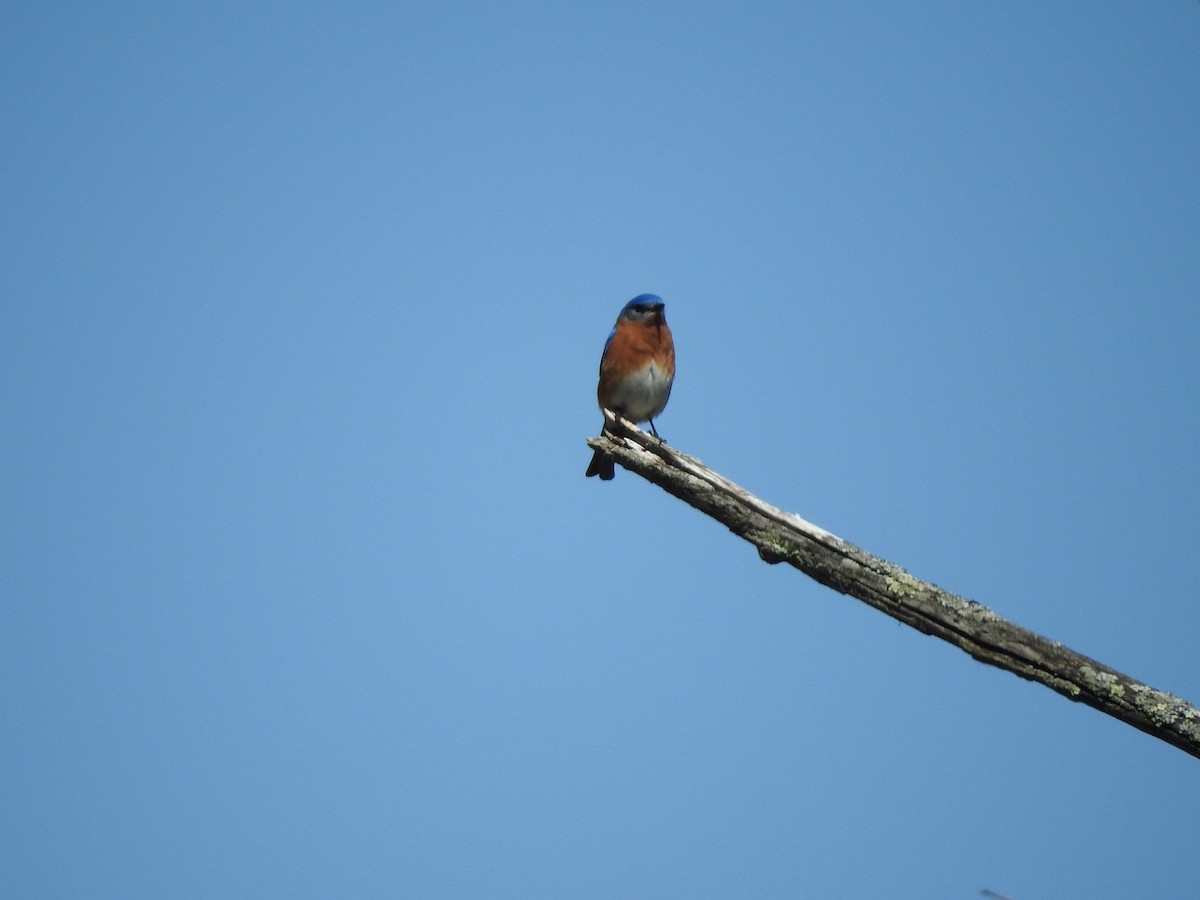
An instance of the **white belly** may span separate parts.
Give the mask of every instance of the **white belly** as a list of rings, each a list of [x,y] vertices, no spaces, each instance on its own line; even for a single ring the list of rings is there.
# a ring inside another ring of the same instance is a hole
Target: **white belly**
[[[668,400],[673,380],[673,375],[669,375],[655,363],[649,363],[637,372],[627,377],[617,384],[612,397],[614,406],[623,411],[626,418],[638,423],[655,418],[662,412]]]

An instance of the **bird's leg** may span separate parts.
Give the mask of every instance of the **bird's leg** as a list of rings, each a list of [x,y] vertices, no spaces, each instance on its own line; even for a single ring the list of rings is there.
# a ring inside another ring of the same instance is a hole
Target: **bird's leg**
[[[661,442],[662,440],[658,434],[656,430],[652,419],[648,421],[651,432],[655,438]]]
[[[621,422],[626,418],[624,410],[617,408],[612,408],[611,411],[614,417],[614,421],[611,428],[607,428],[609,422],[605,422],[607,433],[613,436],[621,437],[625,429]]]

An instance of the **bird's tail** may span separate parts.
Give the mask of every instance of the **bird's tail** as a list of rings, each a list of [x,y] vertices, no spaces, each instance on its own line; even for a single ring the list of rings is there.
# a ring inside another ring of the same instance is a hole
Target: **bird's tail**
[[[586,472],[586,477],[599,476],[600,480],[605,481],[612,480],[615,475],[615,464],[611,456],[603,453],[599,450],[595,450],[591,461]]]

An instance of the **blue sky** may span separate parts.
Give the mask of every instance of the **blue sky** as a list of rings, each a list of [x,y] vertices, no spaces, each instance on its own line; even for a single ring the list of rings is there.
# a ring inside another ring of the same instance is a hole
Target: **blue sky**
[[[16,897],[975,897],[985,887],[1015,898],[1194,897],[1200,761],[1043,688],[996,671],[757,556],[718,525],[623,470],[610,485],[585,479],[599,351],[619,308],[642,291],[663,295],[677,342],[678,376],[659,433],[765,498],[1024,625],[1162,688],[1200,702],[1200,613],[1193,574],[1200,496],[1200,310],[1200,4],[1168,3],[446,4],[27,4],[8,8],[0,31],[2,194],[0,625],[0,894]]]

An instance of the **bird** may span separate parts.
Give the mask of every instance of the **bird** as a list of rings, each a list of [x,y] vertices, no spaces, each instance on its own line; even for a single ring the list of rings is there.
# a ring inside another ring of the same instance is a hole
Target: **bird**
[[[636,423],[648,422],[653,435],[660,439],[653,421],[664,409],[669,399],[675,372],[675,355],[672,335],[664,316],[664,303],[658,295],[641,293],[624,305],[604,346],[600,362],[597,398],[599,406]],[[615,477],[615,465],[611,456],[596,450],[586,471],[586,477],[598,476],[603,482]]]

